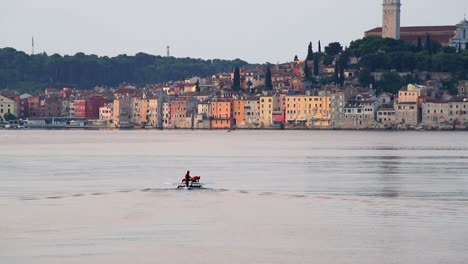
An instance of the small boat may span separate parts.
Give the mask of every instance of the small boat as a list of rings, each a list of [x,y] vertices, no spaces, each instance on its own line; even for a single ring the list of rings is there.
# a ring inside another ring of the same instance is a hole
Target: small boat
[[[180,183],[177,188],[180,189],[189,189],[187,190],[194,189],[199,189],[203,188],[203,185],[199,182],[191,182],[188,187],[187,187],[185,183]]]

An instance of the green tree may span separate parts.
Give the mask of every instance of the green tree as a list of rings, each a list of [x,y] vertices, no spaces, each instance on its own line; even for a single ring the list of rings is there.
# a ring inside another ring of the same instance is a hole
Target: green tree
[[[374,79],[371,74],[371,72],[367,69],[363,69],[359,71],[358,79],[359,83],[364,87],[369,87],[369,85],[374,83]]]
[[[266,90],[272,90],[273,88],[272,80],[272,76],[270,68],[270,66],[268,65],[266,70],[265,77],[265,86]]]
[[[321,41],[319,39],[318,46],[318,52],[321,53],[322,53]]]
[[[456,80],[452,79],[447,79],[449,80],[443,80],[442,83],[442,90],[446,90],[452,95],[458,95],[458,83]]]
[[[305,61],[304,64],[304,79],[309,81],[313,80],[312,79],[311,71],[308,64],[308,61]]]
[[[199,80],[197,80],[196,83],[196,92],[200,92],[201,90]]]
[[[337,62],[335,62],[334,73],[333,79],[336,84],[339,85],[340,81],[339,71],[340,72],[339,66]]]
[[[430,35],[427,35],[426,38],[425,49],[429,54],[433,54],[437,53],[441,50],[442,46],[439,42],[435,41],[433,41]]]
[[[247,82],[247,86],[249,90],[252,88],[253,84],[251,80],[248,80]]]
[[[7,113],[5,113],[4,116],[4,120],[7,122],[11,120],[17,120],[17,117],[13,114],[9,112]]]
[[[308,47],[308,51],[306,59],[306,61],[312,61],[313,59],[313,55],[314,55],[312,47],[312,42],[310,42]]]
[[[151,83],[159,83],[180,80],[192,76],[206,76],[220,72],[224,72],[237,66],[242,67],[249,65],[244,61],[237,59],[232,61],[222,60],[207,60],[156,56],[144,53],[138,53],[134,56],[120,55],[112,58],[104,56],[89,55],[79,52],[71,56],[67,55],[63,56],[56,54],[49,56],[44,53],[29,55],[11,48],[0,49],[0,89],[6,87],[24,92],[31,92],[35,90],[42,90],[46,87],[63,86],[69,86],[77,88],[93,88],[97,86],[106,86],[115,87],[124,82],[136,85],[145,85]]]
[[[238,66],[236,66],[234,73],[233,84],[232,89],[236,91],[239,91],[241,87],[240,75],[240,71]]]
[[[319,76],[319,54],[316,54],[314,60],[314,76]]]
[[[342,52],[343,50],[343,49],[342,45],[338,42],[332,42],[332,43],[325,47],[325,51],[327,55],[331,56],[335,56]]]
[[[380,93],[381,92],[387,92],[392,94],[396,94],[404,85],[404,81],[403,80],[398,73],[394,72],[385,72],[381,75],[381,79],[378,83]]]
[[[426,35],[425,50],[430,54],[432,54],[431,40],[431,36],[430,35]]]
[[[343,57],[340,57],[339,61],[338,59],[339,64],[339,68],[340,74],[339,79],[339,83],[342,87],[344,85],[345,75],[344,76],[345,69],[345,65],[346,65],[345,61]]]
[[[423,50],[422,41],[421,37],[418,37],[417,43],[416,52],[421,52]]]
[[[441,50],[444,53],[457,53],[457,49],[455,47],[449,46],[443,46]]]
[[[322,63],[325,65],[331,65],[333,62],[334,58],[331,56],[326,54],[322,56],[324,57],[323,58]]]

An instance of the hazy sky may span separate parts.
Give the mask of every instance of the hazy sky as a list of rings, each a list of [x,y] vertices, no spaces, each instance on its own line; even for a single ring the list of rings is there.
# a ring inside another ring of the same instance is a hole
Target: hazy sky
[[[216,58],[230,59],[239,58],[252,62],[269,62],[273,63],[291,60],[297,54],[300,58],[305,58],[308,42],[312,41],[316,50],[318,39],[322,41],[323,46],[329,42],[338,41],[346,45],[352,40],[362,37],[364,31],[381,25],[381,0],[322,0],[281,0],[119,0],[0,0],[0,47],[11,47],[31,53],[31,37],[35,36],[35,52],[45,51],[49,54],[73,54],[81,52],[112,56],[125,53],[134,54],[139,51],[154,54],[165,55],[167,45],[171,45],[171,55],[178,57],[189,57],[209,59]],[[402,26],[427,25],[452,25],[458,23],[468,11],[468,0],[402,0]]]

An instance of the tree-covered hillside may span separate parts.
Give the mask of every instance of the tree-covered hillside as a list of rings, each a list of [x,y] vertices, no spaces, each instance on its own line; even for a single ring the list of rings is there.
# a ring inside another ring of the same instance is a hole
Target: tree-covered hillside
[[[359,57],[359,67],[371,71],[380,71],[395,70],[399,72],[425,71],[432,72],[448,72],[453,74],[457,78],[461,79],[468,78],[468,50],[462,52],[453,47],[443,46],[437,42],[433,41],[429,35],[425,40],[420,39],[417,44],[394,39],[371,36],[351,42],[347,53],[351,56]]]
[[[247,65],[247,62],[238,59],[233,61],[223,60],[208,60],[185,58],[164,57],[151,55],[143,53],[139,53],[134,56],[122,55],[114,57],[101,57],[94,55],[87,55],[83,53],[78,53],[73,56],[63,56],[56,54],[49,56],[45,53],[32,55],[10,48],[2,48],[0,52],[0,89],[7,88],[23,91],[32,91],[49,87],[57,87],[70,86],[78,88],[92,88],[96,86],[107,86],[114,87],[124,82],[137,85],[179,80],[193,76],[206,76],[216,73],[233,70],[237,66],[242,67]]]

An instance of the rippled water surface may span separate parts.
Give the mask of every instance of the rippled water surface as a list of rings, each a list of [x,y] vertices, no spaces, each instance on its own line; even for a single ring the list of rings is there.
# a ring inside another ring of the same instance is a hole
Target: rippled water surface
[[[100,131],[5,131],[0,131],[0,263],[331,263],[468,263],[468,132],[381,132],[321,131],[139,131],[104,130]],[[201,176],[206,189],[197,191],[175,190],[186,170]]]

